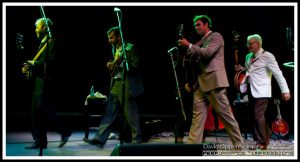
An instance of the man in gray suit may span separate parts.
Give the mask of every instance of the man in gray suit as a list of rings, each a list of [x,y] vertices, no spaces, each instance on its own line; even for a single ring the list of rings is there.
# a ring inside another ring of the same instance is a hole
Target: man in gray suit
[[[256,148],[264,150],[267,149],[267,145],[269,144],[269,139],[272,133],[270,129],[266,123],[264,114],[267,108],[269,97],[270,99],[272,95],[271,88],[271,80],[273,74],[277,81],[282,93],[282,99],[287,102],[291,97],[290,92],[285,79],[283,75],[273,54],[264,50],[262,47],[262,38],[258,34],[254,34],[247,37],[247,46],[250,52],[250,53],[246,55],[245,65],[246,71],[246,75],[243,80],[241,86],[241,92],[246,92],[248,82],[250,85],[250,89],[251,93],[248,92],[250,96],[250,100],[254,107],[255,123],[255,127],[254,131],[257,139],[256,142]],[[236,66],[236,71],[245,69],[239,65]]]
[[[118,27],[112,27],[107,33],[109,43],[112,45],[112,51],[114,59],[113,61],[107,63],[107,67],[111,73],[111,88],[109,96],[106,110],[103,116],[97,133],[92,140],[85,139],[85,142],[102,148],[108,139],[109,135],[112,131],[112,127],[116,120],[119,113],[125,119],[122,124],[128,124],[130,128],[131,132],[132,144],[140,144],[142,140],[141,136],[140,125],[138,115],[137,96],[143,93],[144,89],[139,71],[139,55],[136,53],[134,44],[128,43],[124,43],[125,51],[123,53],[122,41]],[[127,59],[127,63],[129,68],[127,70],[124,56],[125,52]],[[121,137],[124,132],[123,125],[121,125]]]
[[[178,40],[179,46],[184,46],[188,48],[186,56],[190,55],[196,64],[194,71],[197,71],[197,85],[194,92],[193,109],[193,115],[191,127],[189,133],[188,143],[193,144],[203,142],[203,135],[204,127],[207,116],[209,104],[211,104],[224,125],[227,132],[228,133],[233,145],[233,149],[241,149],[243,142],[240,130],[237,122],[231,110],[231,106],[227,97],[226,87],[229,87],[224,61],[224,41],[222,35],[219,33],[211,31],[212,23],[210,18],[205,15],[196,15],[193,20],[195,29],[198,34],[202,36],[201,40],[194,44],[191,43],[184,38]]]

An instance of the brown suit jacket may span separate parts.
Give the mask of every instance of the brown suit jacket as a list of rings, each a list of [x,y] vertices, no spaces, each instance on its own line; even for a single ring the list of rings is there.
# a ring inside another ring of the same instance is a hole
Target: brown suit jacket
[[[199,88],[203,91],[206,92],[213,90],[220,87],[229,87],[229,85],[225,67],[224,62],[224,41],[222,35],[219,33],[215,32],[209,36],[201,45],[193,45],[188,49],[187,54],[190,54],[194,56],[199,62],[197,66],[199,72],[198,77]]]

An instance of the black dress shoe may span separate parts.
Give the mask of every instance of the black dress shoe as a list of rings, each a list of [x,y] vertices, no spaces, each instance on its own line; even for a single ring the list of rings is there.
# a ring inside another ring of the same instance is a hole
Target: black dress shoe
[[[62,138],[58,147],[60,148],[64,146],[68,141],[70,136],[71,136],[72,133],[70,132],[67,133],[62,135]]]
[[[131,144],[140,144],[142,143],[138,141],[135,141],[131,142]]]
[[[252,150],[266,150],[267,149],[267,145],[260,144],[256,144],[255,147],[253,146],[248,149]]]
[[[266,150],[267,149],[267,145],[259,144],[257,144],[256,147],[256,149],[261,150]]]
[[[90,140],[90,139],[85,138],[83,139],[84,141],[85,142],[91,145],[95,145],[100,148],[103,148],[104,147],[104,143],[103,143],[99,141],[94,139]]]
[[[32,145],[24,147],[26,148],[24,149],[36,149],[43,148],[47,148],[47,144],[43,144],[33,143]]]

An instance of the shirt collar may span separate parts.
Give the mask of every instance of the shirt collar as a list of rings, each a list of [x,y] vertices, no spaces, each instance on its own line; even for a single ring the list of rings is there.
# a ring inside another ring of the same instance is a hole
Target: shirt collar
[[[263,55],[261,54],[265,51],[263,50],[265,49],[261,48],[254,54],[256,56],[254,57],[259,57],[261,55]]]
[[[205,36],[203,38],[207,37],[212,31],[208,31],[210,32],[207,32]]]

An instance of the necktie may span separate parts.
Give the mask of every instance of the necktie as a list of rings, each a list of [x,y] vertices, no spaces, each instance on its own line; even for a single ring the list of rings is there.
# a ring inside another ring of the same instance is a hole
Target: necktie
[[[252,55],[250,62],[252,64],[255,60],[255,55],[253,53],[253,57]]]

